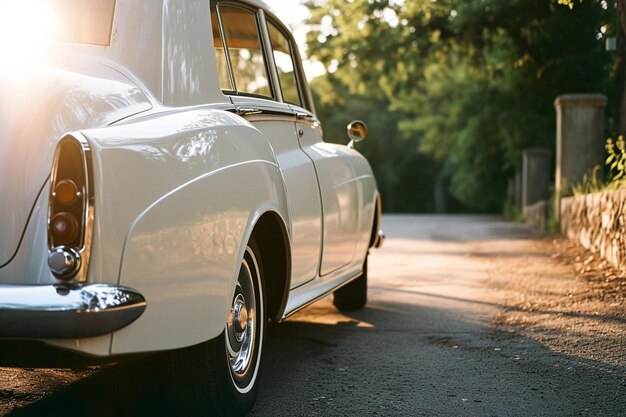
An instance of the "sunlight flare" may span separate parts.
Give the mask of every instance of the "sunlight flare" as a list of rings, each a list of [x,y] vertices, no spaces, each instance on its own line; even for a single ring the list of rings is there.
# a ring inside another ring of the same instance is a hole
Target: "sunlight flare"
[[[58,36],[58,22],[56,10],[50,6],[48,2],[41,0],[0,0],[0,52],[2,56],[0,63],[2,67],[24,68],[43,61],[51,46],[51,42]]]

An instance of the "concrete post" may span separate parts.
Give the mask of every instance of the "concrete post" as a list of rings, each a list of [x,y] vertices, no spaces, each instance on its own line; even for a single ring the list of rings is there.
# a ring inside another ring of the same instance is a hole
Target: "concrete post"
[[[551,162],[552,152],[548,149],[530,149],[523,152],[522,185],[522,202],[523,208],[542,200],[548,201],[550,197],[550,186]]]
[[[572,185],[581,182],[584,174],[590,174],[595,166],[604,164],[604,136],[606,96],[599,94],[573,94],[558,96],[554,103],[557,115],[556,154],[556,165],[555,188],[556,193],[555,212],[558,217],[560,209],[560,197],[570,193]]]

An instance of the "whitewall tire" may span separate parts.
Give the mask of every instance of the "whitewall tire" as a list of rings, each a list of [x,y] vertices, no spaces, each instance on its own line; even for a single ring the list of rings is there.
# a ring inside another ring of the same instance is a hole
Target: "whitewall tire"
[[[249,412],[255,402],[259,387],[259,373],[266,326],[266,302],[264,288],[264,280],[260,252],[255,241],[251,239],[246,249],[237,280],[224,332],[216,339],[188,348],[170,352],[167,365],[172,408],[177,415],[186,416],[244,416]]]

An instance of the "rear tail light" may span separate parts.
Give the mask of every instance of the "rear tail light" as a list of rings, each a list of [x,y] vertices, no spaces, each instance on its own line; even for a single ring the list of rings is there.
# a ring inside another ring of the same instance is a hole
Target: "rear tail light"
[[[79,134],[70,134],[60,140],[56,150],[51,177],[51,192],[49,200],[48,229],[49,256],[48,263],[52,273],[57,278],[63,280],[75,280],[81,282],[86,280],[94,217],[93,192],[93,174],[90,148],[84,137]]]
[[[56,243],[62,244],[66,242],[68,243],[75,241],[78,236],[79,227],[77,219],[71,214],[66,212],[58,213],[50,220],[50,234]]]
[[[71,205],[74,201],[81,196],[81,194],[77,186],[73,181],[68,179],[65,179],[58,182],[53,190],[53,195],[55,202],[61,205]]]

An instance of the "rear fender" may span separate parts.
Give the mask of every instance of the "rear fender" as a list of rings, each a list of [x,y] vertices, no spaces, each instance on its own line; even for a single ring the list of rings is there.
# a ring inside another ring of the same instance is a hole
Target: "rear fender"
[[[123,284],[138,291],[147,299],[147,309],[137,321],[112,335],[111,354],[118,354],[178,348],[198,343],[217,336],[223,330],[234,283],[247,241],[258,218],[266,211],[274,211],[283,219],[289,219],[284,182],[271,147],[262,133],[240,117],[221,110],[196,108],[192,110],[154,114],[106,128],[82,131],[92,149],[95,183],[95,226],[88,282]]]
[[[256,161],[232,166],[199,179],[171,193],[144,212],[131,229],[124,253],[120,284],[136,289],[148,300],[148,308],[136,322],[114,334],[112,349],[113,354],[177,348],[196,344],[218,336],[223,331],[246,245],[257,221],[262,214],[269,211],[286,214],[280,203],[281,197],[272,190],[272,182],[281,178],[274,165]],[[233,178],[247,178],[237,188],[233,188]]]

